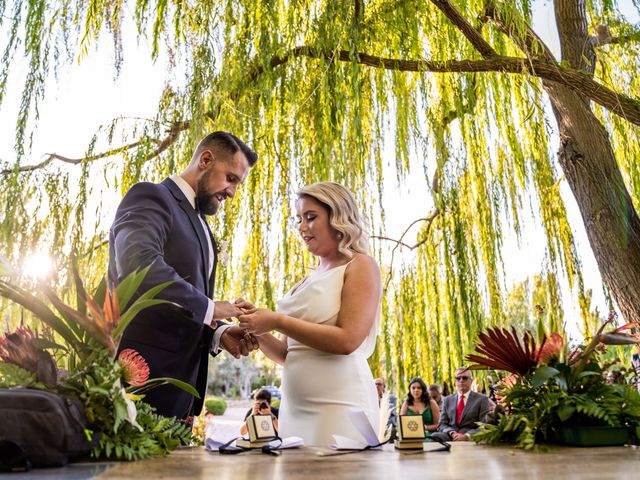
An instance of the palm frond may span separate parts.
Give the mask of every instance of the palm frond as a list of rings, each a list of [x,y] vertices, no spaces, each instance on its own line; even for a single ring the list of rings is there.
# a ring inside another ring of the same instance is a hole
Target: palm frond
[[[470,368],[479,369],[485,368],[502,370],[521,375],[525,375],[535,368],[538,362],[538,349],[533,335],[529,332],[525,332],[521,343],[515,328],[509,330],[501,328],[489,328],[486,333],[479,333],[479,341],[476,347],[477,354],[466,355],[466,359],[476,363]]]

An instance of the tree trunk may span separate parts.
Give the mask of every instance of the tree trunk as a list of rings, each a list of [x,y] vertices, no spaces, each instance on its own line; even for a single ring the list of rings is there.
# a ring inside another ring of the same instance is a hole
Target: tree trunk
[[[607,131],[594,114],[587,99],[557,83],[544,81],[544,87],[550,98],[560,132],[559,161],[578,204],[592,249],[604,281],[616,301],[626,321],[640,321],[640,220],[625,185],[612,148]],[[555,11],[562,51],[562,60],[571,66],[593,74],[595,54],[588,35],[584,0],[555,0]]]

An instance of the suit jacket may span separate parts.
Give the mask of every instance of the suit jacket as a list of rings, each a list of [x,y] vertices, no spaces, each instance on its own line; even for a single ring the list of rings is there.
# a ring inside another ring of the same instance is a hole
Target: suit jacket
[[[389,395],[389,407],[391,411],[389,416],[388,425],[390,425],[394,427],[397,427],[397,397],[394,395]]]
[[[484,422],[487,415],[490,411],[488,400],[487,396],[473,392],[470,392],[462,414],[461,422],[458,427],[457,418],[457,407],[459,399],[459,394],[449,395],[443,399],[443,405],[440,414],[440,421],[438,427],[438,431],[448,435],[450,431],[454,431],[469,434],[477,432],[476,422]]]
[[[213,336],[213,329],[203,323],[209,300],[213,294],[217,253],[213,236],[214,258],[212,275],[208,276],[209,254],[206,234],[197,213],[177,185],[171,179],[166,179],[160,184],[138,183],[129,190],[119,205],[110,232],[109,282],[116,285],[131,272],[152,265],[136,295],[140,295],[154,286],[169,281],[174,281],[155,297],[169,300],[176,305],[161,305],[149,308],[139,313],[124,331],[118,351],[128,348],[138,351],[150,366],[150,378],[172,377],[191,384],[200,393],[201,399],[195,399],[189,394],[171,385],[153,388],[144,398],[162,415],[182,418],[200,412],[207,384],[208,357]]]

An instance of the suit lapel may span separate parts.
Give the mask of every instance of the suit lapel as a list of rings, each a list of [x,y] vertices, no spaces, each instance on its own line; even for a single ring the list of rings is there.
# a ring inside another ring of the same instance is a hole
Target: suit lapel
[[[196,234],[199,241],[201,254],[203,260],[201,272],[205,280],[204,284],[208,286],[209,285],[208,270],[209,261],[208,246],[203,228],[197,213],[191,205],[178,186],[170,179],[166,179],[161,183],[169,189],[172,194],[177,201],[179,206],[186,214]]]
[[[211,242],[214,257],[213,262],[212,271],[207,283],[208,289],[207,293],[209,297],[213,297],[215,282],[216,270],[218,258],[218,249],[217,244],[208,224],[204,218],[203,220],[205,225]],[[207,263],[208,259],[207,257]],[[208,267],[208,262],[207,266]]]

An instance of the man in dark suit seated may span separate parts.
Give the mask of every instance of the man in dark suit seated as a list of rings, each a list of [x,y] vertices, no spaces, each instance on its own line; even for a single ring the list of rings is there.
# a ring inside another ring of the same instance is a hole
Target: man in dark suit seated
[[[172,282],[155,297],[173,302],[155,306],[140,312],[126,328],[117,349],[135,349],[149,363],[151,378],[171,377],[190,384],[200,393],[199,399],[172,385],[164,385],[148,392],[144,399],[162,415],[186,418],[200,413],[206,388],[209,353],[216,354],[221,346],[237,357],[257,347],[257,342],[238,327],[227,324],[221,320],[249,312],[255,307],[240,298],[233,303],[226,301],[212,301],[218,252],[216,244],[204,216],[215,214],[223,201],[234,196],[238,187],[244,182],[257,159],[256,153],[232,133],[218,131],[209,135],[199,142],[186,169],[180,174],[174,174],[159,184],[144,182],[133,185],[119,204],[109,235],[109,282],[116,285],[132,272],[146,267],[150,268],[136,295],[165,282]]]
[[[445,441],[470,441],[470,435],[478,431],[476,422],[484,422],[490,411],[488,396],[471,391],[473,377],[470,369],[460,368],[455,371],[455,384],[457,393],[444,398],[437,432],[433,433],[432,436]]]

